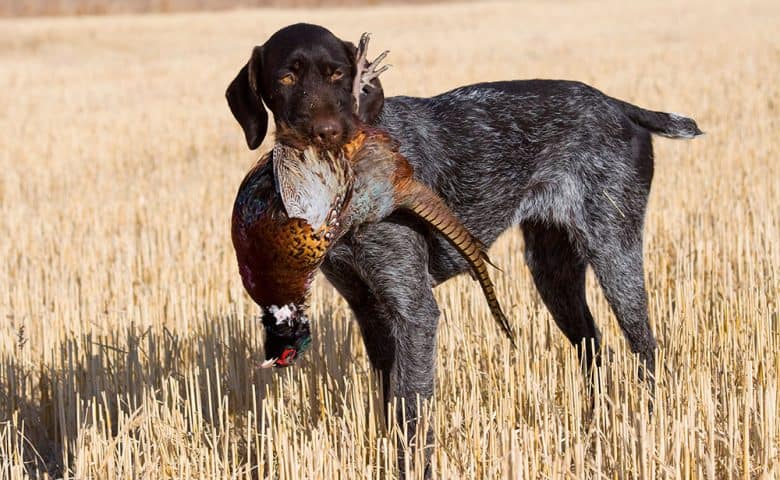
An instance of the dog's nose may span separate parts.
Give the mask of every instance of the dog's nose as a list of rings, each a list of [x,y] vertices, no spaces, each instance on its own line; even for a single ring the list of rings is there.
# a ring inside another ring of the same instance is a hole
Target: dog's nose
[[[313,128],[313,133],[314,139],[322,143],[336,143],[340,138],[342,136],[343,130],[339,122],[334,119],[324,119],[314,123]]]

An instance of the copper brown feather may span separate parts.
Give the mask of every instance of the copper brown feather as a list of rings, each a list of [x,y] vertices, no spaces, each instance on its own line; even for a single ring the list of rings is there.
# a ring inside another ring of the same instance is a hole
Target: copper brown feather
[[[348,202],[352,187],[352,176],[348,165],[329,163],[323,158],[333,157],[316,154],[317,164],[311,164],[312,156],[307,149],[295,157],[304,170],[313,173],[314,181],[304,185],[288,185],[286,189],[279,176],[286,180],[290,172],[280,171],[280,159],[288,149],[277,149],[265,155],[249,173],[241,184],[234,206],[232,224],[232,236],[243,284],[254,301],[263,307],[306,304],[310,284],[329,247],[340,235],[343,229],[338,217]],[[302,212],[291,212],[285,205],[285,198],[298,194],[310,197],[305,187],[313,191],[312,184],[321,179],[325,182],[317,195],[322,204]],[[296,191],[291,194],[287,189]]]

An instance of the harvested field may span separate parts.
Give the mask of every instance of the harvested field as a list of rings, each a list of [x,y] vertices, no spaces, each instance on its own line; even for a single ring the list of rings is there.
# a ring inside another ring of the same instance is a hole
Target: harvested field
[[[298,366],[273,372],[253,368],[263,349],[257,308],[243,291],[230,241],[230,213],[237,186],[254,160],[223,98],[224,90],[256,44],[284,25],[304,20],[325,25],[342,38],[357,40],[361,31],[373,31],[372,49],[390,48],[393,67],[383,78],[386,95],[429,95],[477,81],[517,78],[566,78],[584,81],[609,94],[649,108],[692,115],[707,134],[692,141],[655,140],[656,172],[646,225],[645,253],[650,315],[660,345],[655,412],[647,412],[647,393],[635,379],[636,364],[595,281],[589,276],[588,300],[614,358],[603,367],[608,381],[590,413],[576,356],[540,301],[523,260],[521,234],[507,232],[491,249],[492,260],[504,270],[492,274],[519,337],[520,350],[512,351],[493,321],[476,283],[464,275],[435,289],[443,312],[438,342],[436,410],[424,420],[435,428],[434,474],[441,478],[777,478],[780,474],[780,319],[777,312],[780,287],[780,81],[780,4],[771,1],[609,2],[476,3],[311,10],[253,10],[162,15],[0,20],[0,325],[0,480],[42,476],[76,478],[396,478],[395,430],[385,428],[377,385],[348,306],[321,277],[313,298],[314,346]]]

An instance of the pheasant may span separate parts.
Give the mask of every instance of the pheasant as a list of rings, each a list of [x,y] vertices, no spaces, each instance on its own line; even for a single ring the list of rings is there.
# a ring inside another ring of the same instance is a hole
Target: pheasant
[[[232,238],[243,283],[250,296],[263,309],[262,322],[266,330],[264,367],[290,365],[309,345],[311,340],[307,304],[310,286],[331,245],[348,232],[366,223],[378,222],[397,210],[406,210],[416,215],[445,237],[467,261],[486,298],[494,318],[514,345],[514,335],[497,299],[486,265],[489,261],[484,245],[465,228],[440,197],[426,186],[414,179],[412,166],[399,151],[399,145],[387,133],[357,121],[357,127],[349,142],[336,152],[318,148],[289,131],[278,131],[274,148],[259,161],[242,182],[234,206],[232,224]],[[364,34],[360,41],[357,54],[358,70],[353,91],[357,111],[360,94],[385,67],[376,69],[386,52],[369,64],[365,59],[368,35]]]

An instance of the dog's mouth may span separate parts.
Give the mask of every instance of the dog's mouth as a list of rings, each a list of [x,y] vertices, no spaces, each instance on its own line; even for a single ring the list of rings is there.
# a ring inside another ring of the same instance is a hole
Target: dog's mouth
[[[315,135],[311,132],[311,128],[306,122],[299,125],[291,125],[280,122],[276,125],[275,143],[282,143],[300,150],[304,150],[308,147],[314,147],[323,153],[327,152],[335,155],[350,141],[357,131],[357,126],[350,121],[343,121],[341,124],[342,133],[335,137],[328,137],[322,138]]]

